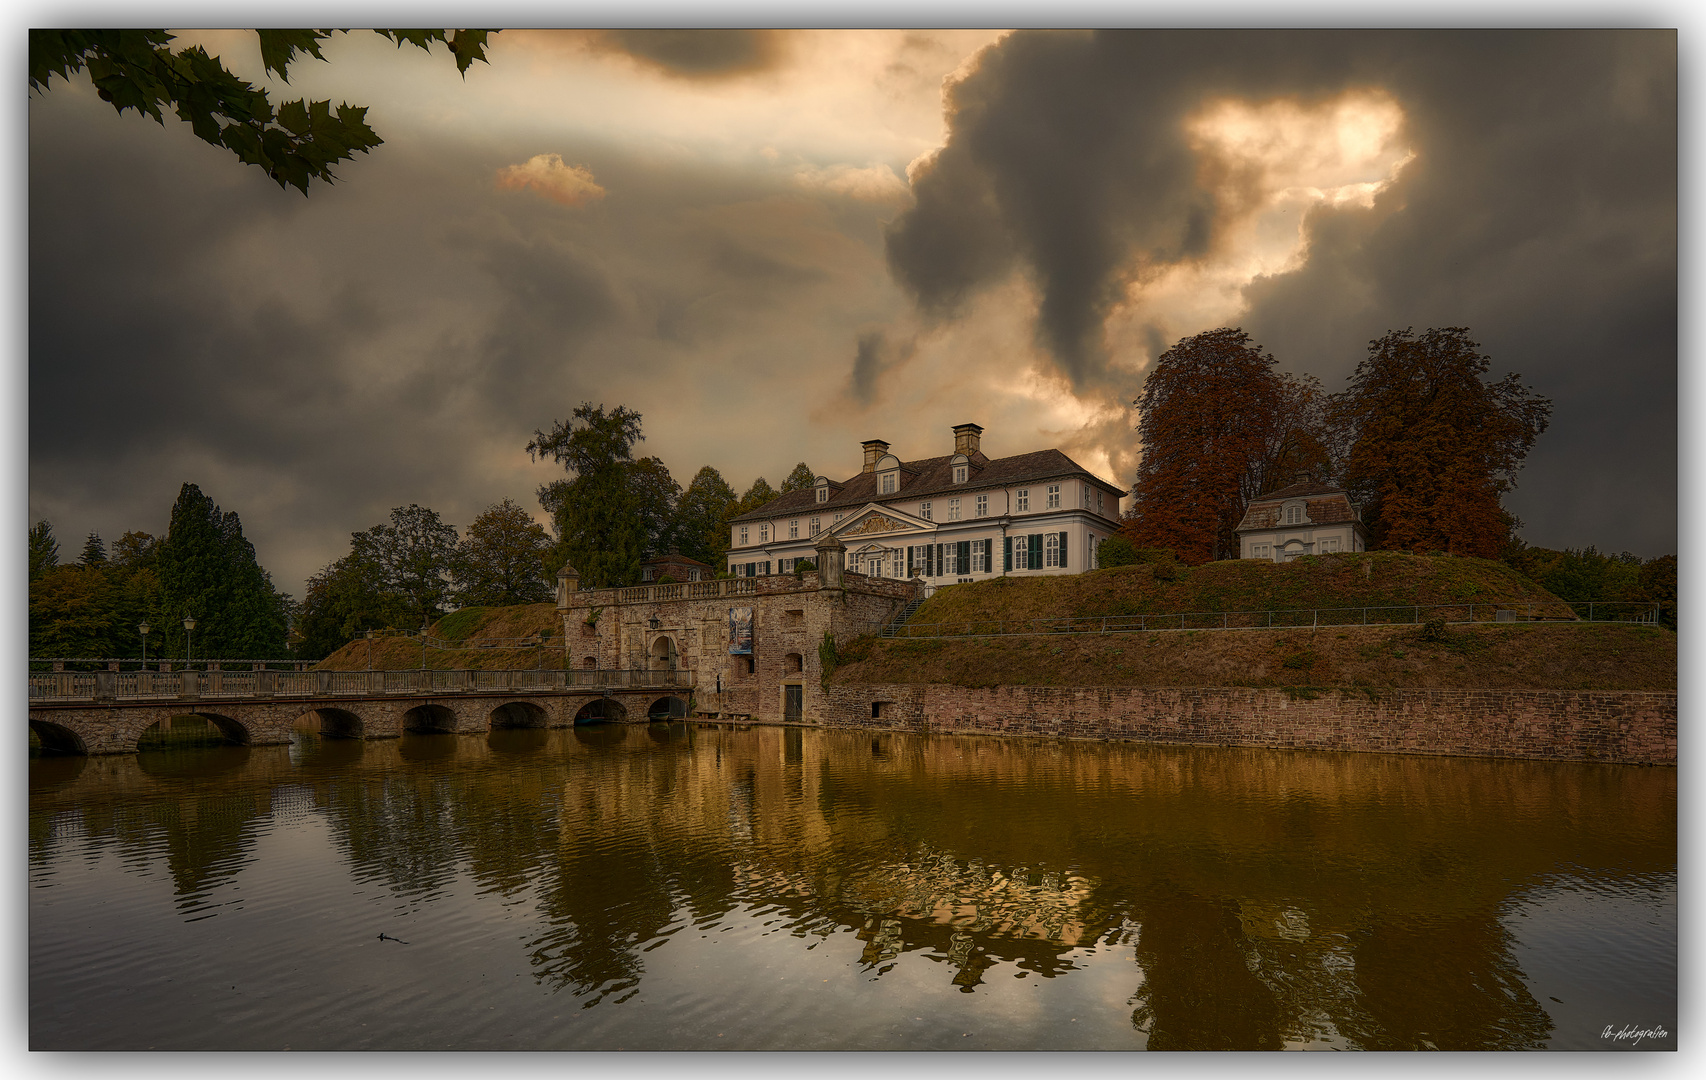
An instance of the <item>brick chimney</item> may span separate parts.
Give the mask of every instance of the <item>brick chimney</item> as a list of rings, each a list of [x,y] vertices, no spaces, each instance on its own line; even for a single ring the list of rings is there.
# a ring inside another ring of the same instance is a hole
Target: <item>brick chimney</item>
[[[862,445],[864,456],[862,474],[868,474],[874,473],[877,461],[888,451],[890,444],[883,440],[878,439],[864,441]]]
[[[983,429],[980,425],[973,423],[959,424],[953,428],[955,453],[971,456],[978,453],[980,449],[980,439]]]

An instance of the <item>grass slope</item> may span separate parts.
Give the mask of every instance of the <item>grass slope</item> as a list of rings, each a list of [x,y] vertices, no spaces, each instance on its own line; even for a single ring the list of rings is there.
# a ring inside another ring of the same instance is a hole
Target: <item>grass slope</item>
[[[429,636],[454,644],[466,644],[466,649],[425,649],[426,666],[433,669],[489,670],[510,669],[550,669],[563,667],[561,618],[554,604],[543,603],[510,607],[470,607],[450,613],[432,625]],[[421,668],[423,651],[417,638],[387,637],[352,641],[316,665],[316,670],[397,670]],[[482,647],[481,641],[502,641],[505,646],[513,645],[516,639],[536,639],[541,644],[526,647]]]
[[[1417,626],[1059,635],[907,640],[864,639],[845,645],[833,683],[943,683],[971,686],[1006,685],[1188,687],[1195,686],[1663,690],[1676,688],[1676,634],[1637,626],[1504,624],[1451,628],[1442,640],[1428,640]],[[1284,565],[1240,559],[1192,567],[1137,565],[1048,578],[1003,578],[939,589],[908,622],[949,625],[1118,615],[1428,604],[1534,602],[1540,615],[1569,619],[1571,612],[1560,600],[1500,562],[1373,551],[1308,557]]]

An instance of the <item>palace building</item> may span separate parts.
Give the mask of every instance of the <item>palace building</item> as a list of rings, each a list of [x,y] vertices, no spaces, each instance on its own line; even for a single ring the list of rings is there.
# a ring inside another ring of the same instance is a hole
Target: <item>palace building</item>
[[[1287,562],[1305,555],[1338,552],[1359,552],[1365,550],[1367,535],[1358,507],[1341,488],[1305,479],[1252,501],[1235,531],[1240,543],[1240,558]]]
[[[980,580],[993,576],[1079,573],[1097,567],[1097,544],[1117,531],[1122,488],[1089,472],[1056,448],[997,459],[987,458],[980,450],[982,426],[968,423],[953,427],[953,454],[902,462],[883,439],[865,441],[862,472],[842,482],[818,475],[813,489],[790,492],[732,520],[728,570],[739,578],[791,573],[799,560],[814,558],[814,544],[826,531],[846,545],[846,571],[873,577],[905,579],[919,577],[934,585]]]

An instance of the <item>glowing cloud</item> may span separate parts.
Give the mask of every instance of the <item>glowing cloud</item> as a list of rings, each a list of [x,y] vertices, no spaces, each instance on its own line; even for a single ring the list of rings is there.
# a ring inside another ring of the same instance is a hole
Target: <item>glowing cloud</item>
[[[591,171],[581,165],[567,166],[559,154],[538,154],[522,164],[509,166],[499,171],[495,182],[499,190],[522,190],[531,188],[541,196],[564,205],[575,206],[603,198],[606,192],[595,180]]]
[[[796,174],[796,182],[802,187],[871,202],[903,201],[910,196],[909,186],[886,164],[874,164],[864,169],[842,164],[820,169],[816,168],[801,169]]]

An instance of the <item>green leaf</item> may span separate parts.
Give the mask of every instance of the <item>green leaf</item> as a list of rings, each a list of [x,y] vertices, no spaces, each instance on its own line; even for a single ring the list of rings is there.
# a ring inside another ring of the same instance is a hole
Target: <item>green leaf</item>
[[[257,31],[260,43],[260,51],[265,69],[276,74],[283,81],[288,83],[288,66],[299,52],[324,61],[319,42],[331,36],[331,31],[306,29],[264,29]]]

